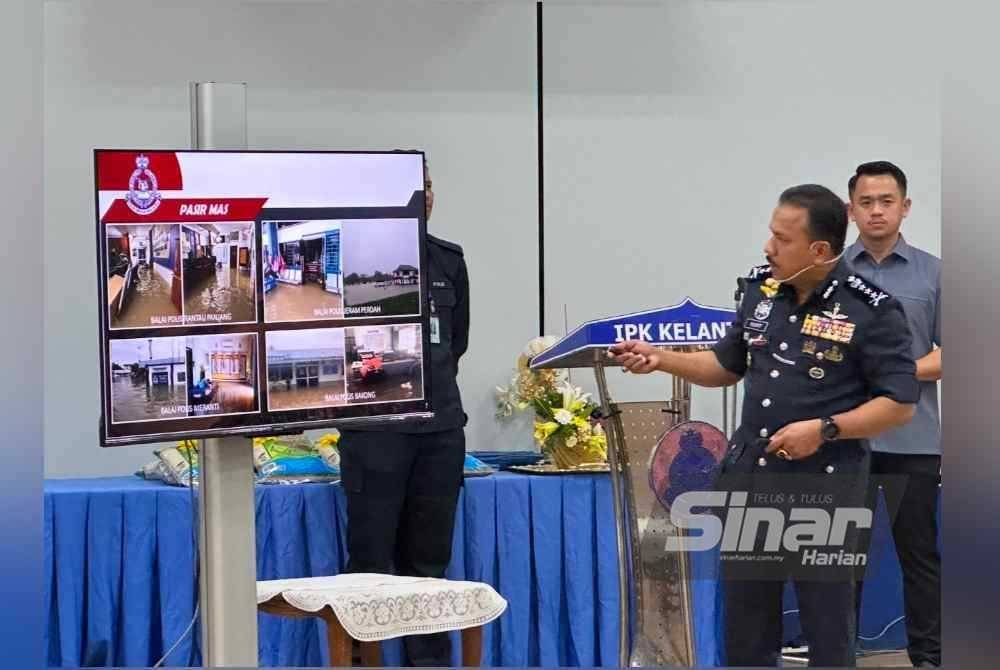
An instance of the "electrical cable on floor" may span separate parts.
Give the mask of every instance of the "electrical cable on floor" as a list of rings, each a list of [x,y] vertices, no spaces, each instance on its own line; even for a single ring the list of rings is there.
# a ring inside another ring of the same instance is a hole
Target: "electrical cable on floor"
[[[151,666],[153,669],[160,668],[166,660],[188,636],[191,632],[198,618],[200,609],[200,589],[199,585],[200,573],[200,553],[198,524],[197,505],[195,494],[193,457],[189,448],[188,453],[189,464],[188,483],[190,499],[192,526],[192,542],[194,563],[193,568],[194,579],[193,584],[193,591],[195,606],[191,620],[185,630],[177,640],[161,657],[156,663]],[[203,453],[204,440],[199,440],[198,454]],[[199,464],[199,489],[200,487],[200,462]]]
[[[865,641],[873,641],[878,639],[885,635],[891,627],[905,619],[905,614],[904,616],[900,616],[889,623],[885,626],[879,634],[873,637],[867,637],[859,635],[858,636],[859,639]]]

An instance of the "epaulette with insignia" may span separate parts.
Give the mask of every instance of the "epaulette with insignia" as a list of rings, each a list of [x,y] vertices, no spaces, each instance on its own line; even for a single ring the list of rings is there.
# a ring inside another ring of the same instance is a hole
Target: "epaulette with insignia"
[[[771,266],[767,264],[752,267],[745,277],[750,281],[754,281],[763,280],[771,276]]]
[[[429,234],[427,236],[428,241],[436,244],[441,247],[462,255],[464,254],[462,247],[459,245],[436,237]]]
[[[853,274],[848,276],[846,282],[847,286],[857,293],[862,300],[867,302],[871,307],[877,307],[882,304],[887,300],[891,298],[890,294],[859,276]]]

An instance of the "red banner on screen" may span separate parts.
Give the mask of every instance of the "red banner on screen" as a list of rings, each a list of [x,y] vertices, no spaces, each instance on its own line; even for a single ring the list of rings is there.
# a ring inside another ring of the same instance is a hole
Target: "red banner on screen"
[[[124,191],[135,187],[133,177],[137,171],[150,182],[155,181],[155,189],[160,191],[183,190],[183,182],[180,165],[175,152],[153,151],[138,152],[134,151],[100,151],[97,155],[97,187],[99,191]]]
[[[160,200],[156,208],[147,213],[139,213],[129,206],[125,199],[116,199],[102,219],[102,223],[164,223],[246,221],[254,221],[268,198],[176,198]]]

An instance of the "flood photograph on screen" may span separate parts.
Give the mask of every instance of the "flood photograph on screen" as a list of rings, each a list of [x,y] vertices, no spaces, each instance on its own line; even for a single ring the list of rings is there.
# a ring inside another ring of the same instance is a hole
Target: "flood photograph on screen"
[[[395,401],[419,399],[423,398],[423,382],[421,370],[422,356],[422,338],[419,324],[351,327],[345,329],[345,340],[347,371],[347,398],[349,404]]]
[[[341,270],[341,222],[328,220],[311,220],[290,222],[264,222],[262,228],[262,244],[264,264],[263,283],[266,323],[344,318],[343,280]]]
[[[417,219],[357,219],[343,222],[344,294],[345,314],[350,317],[399,316],[420,315],[419,227]]]
[[[106,226],[107,280],[107,305],[110,328],[115,329],[160,327],[183,324],[182,281],[180,262],[180,226],[175,224],[138,225],[134,224],[117,224]]]
[[[188,325],[256,322],[255,282],[256,284],[255,231],[253,222],[209,223],[183,225],[181,234],[183,267],[184,322]]]
[[[270,332],[266,334],[268,391],[268,411],[280,411],[343,406],[346,402],[345,347],[343,329],[331,328]]]
[[[124,423],[219,415],[259,412],[256,367],[257,334],[196,336],[119,339],[110,342],[111,406],[113,423]]]

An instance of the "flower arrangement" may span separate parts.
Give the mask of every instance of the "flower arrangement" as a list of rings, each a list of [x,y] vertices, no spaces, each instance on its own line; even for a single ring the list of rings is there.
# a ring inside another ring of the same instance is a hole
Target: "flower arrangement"
[[[586,463],[604,463],[607,459],[607,438],[600,423],[595,418],[596,405],[588,394],[568,383],[566,371],[553,369],[534,371],[527,367],[531,358],[554,344],[558,338],[549,336],[532,339],[518,358],[517,369],[507,387],[497,387],[497,419],[506,419],[516,412],[534,409],[534,438],[541,451],[561,469],[569,469]]]

